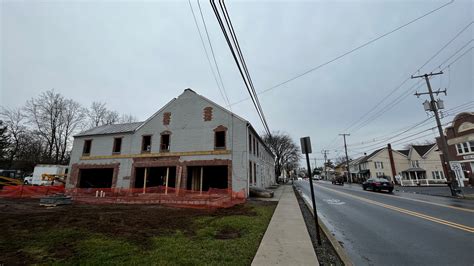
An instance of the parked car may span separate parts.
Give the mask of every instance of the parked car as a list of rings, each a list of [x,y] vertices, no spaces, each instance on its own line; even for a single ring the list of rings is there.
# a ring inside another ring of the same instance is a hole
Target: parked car
[[[393,182],[388,180],[384,178],[369,178],[367,181],[363,182],[362,186],[364,190],[370,189],[373,191],[377,191],[386,190],[391,193],[393,191],[394,187],[394,186]]]
[[[332,184],[339,185],[344,185],[344,177],[342,176],[338,176],[340,177],[334,177],[332,180]]]

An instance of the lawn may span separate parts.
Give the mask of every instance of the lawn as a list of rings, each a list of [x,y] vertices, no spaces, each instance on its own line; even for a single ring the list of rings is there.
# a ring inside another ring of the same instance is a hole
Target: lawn
[[[211,210],[180,209],[149,205],[91,205],[77,204],[47,209],[38,206],[38,201],[0,200],[0,224],[3,229],[0,239],[0,264],[111,264],[200,265],[250,265],[277,204],[268,202],[250,202],[227,209]]]

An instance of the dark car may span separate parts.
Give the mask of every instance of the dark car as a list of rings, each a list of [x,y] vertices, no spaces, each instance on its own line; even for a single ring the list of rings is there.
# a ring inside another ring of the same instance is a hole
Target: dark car
[[[332,179],[332,184],[334,184],[343,185],[344,183],[344,177],[340,176],[341,177],[336,177]]]
[[[394,187],[394,183],[384,178],[371,178],[364,182],[363,182],[362,186],[364,190],[369,189],[371,189],[373,191],[377,191],[386,190],[391,193],[393,191]]]

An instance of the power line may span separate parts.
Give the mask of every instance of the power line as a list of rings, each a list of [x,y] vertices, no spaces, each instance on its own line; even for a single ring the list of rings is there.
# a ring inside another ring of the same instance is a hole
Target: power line
[[[267,123],[263,115],[263,113],[253,96],[252,90],[248,81],[248,78],[244,72],[241,65],[245,62],[239,62],[236,52],[233,45],[232,44],[226,29],[219,12],[218,9],[213,0],[209,0],[212,7],[217,20],[231,52],[238,69],[243,80],[246,88],[250,95],[255,108],[260,119],[266,131],[269,136],[271,134]]]
[[[224,94],[228,103],[229,108],[231,109],[230,101],[229,100],[222,78],[217,61],[215,55],[213,48],[208,31],[206,23],[204,18],[199,0],[197,0],[198,6],[200,13],[200,14],[205,30],[208,41],[212,55],[216,68],[222,87]]]
[[[417,21],[445,7],[449,5],[455,1],[451,0],[451,1],[422,15],[400,26],[396,27],[396,28],[377,37],[362,44],[332,59],[310,69],[289,79],[288,79],[273,86],[258,93],[258,94],[262,94],[269,91],[281,86],[292,81],[312,72],[325,66],[342,58],[346,56],[379,40]],[[248,100],[248,98],[241,100],[237,102],[232,103],[232,105]]]
[[[209,55],[205,46],[204,40],[203,39],[202,34],[198,25],[196,17],[190,0],[188,0],[189,5],[193,16],[197,31],[198,31],[201,41],[204,50],[211,70],[217,86],[222,98],[228,107],[230,108],[230,102],[228,99],[226,93],[225,95],[225,90],[223,91],[218,81],[210,60]],[[220,77],[219,69],[216,62],[215,62],[219,76]],[[222,82],[222,78],[221,81],[222,86],[224,86]],[[211,52],[212,50],[212,44],[211,46]],[[207,33],[207,28],[206,31]],[[210,39],[209,42],[210,44]],[[213,55],[214,57],[214,52]],[[214,60],[215,61],[215,57]]]
[[[416,73],[429,63],[433,59],[438,55],[456,39],[471,26],[474,22],[472,21],[465,26],[446,43],[434,54],[414,72]],[[402,87],[411,77],[408,77],[385,97],[380,101],[371,109],[367,112],[358,120],[350,125],[345,131],[358,123],[365,117],[373,111],[377,109],[380,105],[394,93]],[[379,116],[388,111],[388,108],[385,108],[376,113],[362,123],[364,125],[359,125],[357,129],[350,130],[354,132],[375,120],[374,118]],[[390,107],[392,108],[403,100],[398,100],[405,93],[409,93],[410,89],[409,89],[392,102],[399,101]],[[409,96],[406,94],[405,98]],[[420,81],[417,82],[420,83]]]

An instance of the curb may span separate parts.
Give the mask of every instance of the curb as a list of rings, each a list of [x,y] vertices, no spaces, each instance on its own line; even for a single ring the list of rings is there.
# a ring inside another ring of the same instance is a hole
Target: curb
[[[349,257],[342,246],[340,244],[337,239],[333,236],[327,227],[321,220],[318,216],[318,219],[319,225],[322,231],[328,239],[335,250],[338,256],[344,264],[344,265],[349,266],[353,266],[353,264]],[[314,215],[312,207],[302,195],[301,191],[297,188],[297,190],[300,195],[305,203],[306,206],[309,210],[314,217]]]

